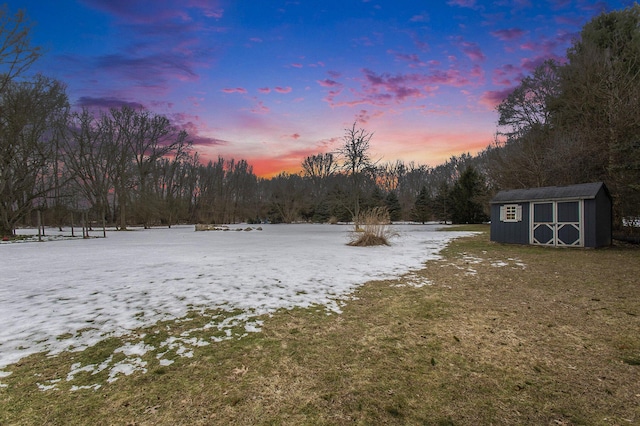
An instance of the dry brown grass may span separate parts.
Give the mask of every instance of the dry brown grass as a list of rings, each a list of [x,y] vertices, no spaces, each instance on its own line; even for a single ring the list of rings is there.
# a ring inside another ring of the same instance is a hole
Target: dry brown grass
[[[356,220],[355,228],[352,240],[347,245],[362,247],[384,245],[389,245],[389,240],[393,234],[393,232],[390,227],[391,222],[389,213],[387,209],[382,207],[377,207],[365,211],[358,220]]]
[[[150,364],[148,373],[128,376],[98,390],[40,392],[33,383],[47,377],[65,375],[75,353],[53,358],[35,356],[23,361],[5,381],[10,386],[0,389],[0,424],[23,424],[248,425],[300,424],[305,425],[379,424],[442,425],[615,425],[640,424],[640,310],[639,297],[640,249],[633,247],[615,247],[599,250],[553,249],[492,244],[485,234],[452,242],[441,260],[429,262],[423,270],[393,280],[371,282],[360,288],[339,315],[327,315],[321,307],[283,311],[265,320],[263,331],[244,338],[199,348],[192,359],[177,360],[175,365],[164,367]]]

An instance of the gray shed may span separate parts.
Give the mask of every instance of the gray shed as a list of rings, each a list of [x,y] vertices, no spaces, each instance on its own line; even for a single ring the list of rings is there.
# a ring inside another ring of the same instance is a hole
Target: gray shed
[[[597,182],[559,187],[546,187],[500,191],[491,201],[491,240],[496,242],[553,246],[598,247],[610,245],[612,240],[612,199],[603,182]]]

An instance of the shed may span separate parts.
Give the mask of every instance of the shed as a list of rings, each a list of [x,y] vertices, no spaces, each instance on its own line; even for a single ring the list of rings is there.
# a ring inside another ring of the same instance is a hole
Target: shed
[[[612,201],[610,193],[603,182],[596,182],[558,187],[546,187],[500,191],[491,201],[491,223],[490,228],[491,240],[496,242],[550,246],[594,247],[609,246],[612,240]]]

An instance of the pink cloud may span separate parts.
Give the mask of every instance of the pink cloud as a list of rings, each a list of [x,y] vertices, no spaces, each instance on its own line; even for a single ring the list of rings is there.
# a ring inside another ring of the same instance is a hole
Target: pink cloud
[[[411,17],[409,21],[412,22],[427,22],[429,21],[429,17],[428,14],[424,13],[420,13],[422,14],[415,15]]]
[[[292,63],[291,66],[295,68],[303,68],[303,64],[299,63]]]
[[[323,87],[338,87],[342,86],[342,84],[333,80],[329,79],[324,79],[326,80],[317,80],[317,83]]]
[[[502,90],[494,91],[487,91],[483,93],[479,103],[490,109],[493,110],[515,89],[511,87]]]
[[[124,106],[127,106],[136,110],[144,109],[144,105],[137,102],[127,101],[119,98],[111,97],[94,97],[84,96],[79,98],[75,105],[79,107],[82,107],[90,109],[109,109],[114,108],[118,109]]]
[[[446,5],[452,6],[456,6],[466,8],[476,8],[476,0],[449,0]]]
[[[505,86],[513,86],[517,81],[521,80],[523,76],[521,68],[515,66],[511,64],[506,64],[501,67],[494,69],[492,73],[492,82],[494,85]]]
[[[425,66],[426,64],[422,62],[417,54],[407,54],[396,52],[392,50],[388,50],[387,53],[391,54],[399,61],[403,61],[408,62],[410,67],[414,67]]]
[[[264,102],[254,98],[254,100],[256,103],[255,105],[250,111],[255,114],[266,114],[270,112],[270,110],[266,105],[265,107]]]
[[[265,94],[269,94],[271,91],[272,90],[268,87],[263,87],[265,88],[260,88],[258,89],[259,93]]]
[[[235,88],[226,88],[222,89],[222,92],[230,94],[233,93],[247,94],[247,90],[243,88],[239,87]]]
[[[502,29],[491,32],[491,36],[492,35],[499,39],[503,41],[509,41],[517,39],[521,37],[526,33],[524,30],[517,28],[511,28],[509,29]]]
[[[461,49],[469,59],[475,62],[483,62],[486,58],[484,54],[477,43],[473,42],[468,42],[464,41],[460,43]]]
[[[275,91],[282,94],[286,94],[291,92],[292,90],[292,88],[287,86],[288,87],[282,87],[278,86],[274,88]]]

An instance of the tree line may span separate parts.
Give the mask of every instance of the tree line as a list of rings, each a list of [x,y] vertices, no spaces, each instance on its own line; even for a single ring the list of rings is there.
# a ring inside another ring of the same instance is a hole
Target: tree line
[[[424,222],[432,220],[472,223],[487,221],[488,202],[496,190],[604,181],[613,195],[616,223],[621,226],[625,217],[640,216],[640,6],[635,5],[626,9],[599,15],[583,27],[580,39],[573,43],[564,62],[545,61],[498,105],[499,120],[496,142],[477,155],[463,154],[435,167],[397,161],[382,163],[371,158],[371,145],[375,134],[355,125],[344,130],[342,142],[335,152],[319,153],[301,159],[301,173],[282,173],[269,179],[257,177],[248,161],[221,157],[204,163],[192,145],[189,135],[161,115],[125,106],[107,111],[71,108],[63,83],[42,75],[25,78],[25,71],[43,52],[29,43],[30,25],[22,11],[10,16],[6,6],[1,9],[0,86],[0,235],[12,235],[17,225],[32,224],[34,212],[41,211],[49,225],[68,225],[81,213],[124,229],[132,225],[154,226],[181,223],[286,222],[303,221],[328,222],[357,220],[362,211],[378,207],[387,208],[391,219]]]

